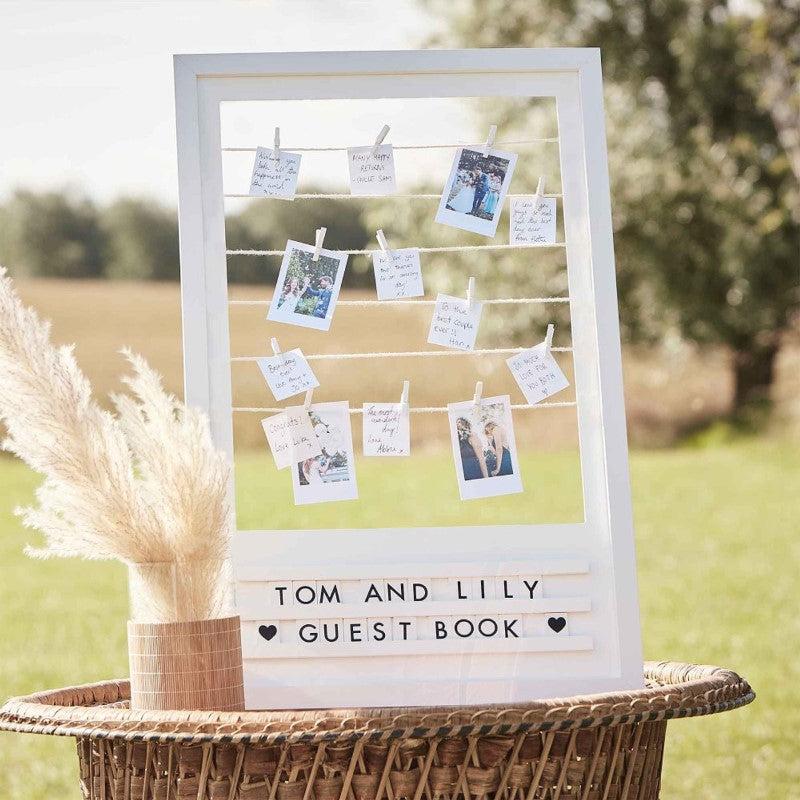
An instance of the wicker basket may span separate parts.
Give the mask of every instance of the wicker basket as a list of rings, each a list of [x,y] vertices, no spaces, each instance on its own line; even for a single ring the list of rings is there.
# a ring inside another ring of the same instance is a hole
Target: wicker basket
[[[508,707],[385,709],[285,712],[135,712],[128,710],[129,683],[120,681],[54,691],[11,700],[0,711],[0,729],[77,737],[82,797],[100,800],[417,800],[568,800],[654,800],[658,797],[666,720],[731,710],[751,702],[755,696],[747,682],[729,670],[674,663],[650,663],[645,666],[647,689],[544,701]]]

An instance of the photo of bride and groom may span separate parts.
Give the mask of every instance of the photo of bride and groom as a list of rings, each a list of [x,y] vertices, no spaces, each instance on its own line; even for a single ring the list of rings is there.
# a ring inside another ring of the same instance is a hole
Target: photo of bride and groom
[[[313,260],[314,246],[290,241],[287,245],[276,286],[267,316],[268,320],[324,330],[329,329],[347,258],[346,254],[322,250],[317,261]]]
[[[294,497],[297,505],[340,500],[357,499],[357,490],[349,406],[348,402],[314,403],[309,412],[311,424],[322,452],[318,455],[296,463],[293,476]]]
[[[522,491],[510,409],[509,397],[497,397],[484,400],[477,408],[470,402],[451,404],[449,408],[453,447],[461,499],[479,498],[514,493]]]
[[[494,151],[485,156],[478,150],[460,149],[456,155],[435,221],[490,236],[494,236],[516,160],[515,154]]]

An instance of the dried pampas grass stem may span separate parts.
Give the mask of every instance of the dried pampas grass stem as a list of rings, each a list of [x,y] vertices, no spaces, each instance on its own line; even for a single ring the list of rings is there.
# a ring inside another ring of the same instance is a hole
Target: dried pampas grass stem
[[[90,385],[76,364],[72,348],[53,346],[49,325],[21,302],[5,269],[0,268],[0,418],[8,431],[3,446],[44,476],[35,506],[18,510],[26,525],[45,534],[45,547],[27,550],[36,557],[69,556],[120,560],[133,566],[141,586],[139,601],[142,618],[158,622],[211,618],[222,614],[227,584],[225,570],[232,515],[228,498],[229,465],[211,442],[207,418],[164,391],[160,378],[141,357],[125,351],[134,373],[125,380],[133,395],[114,395],[117,417],[104,410],[92,399]]]

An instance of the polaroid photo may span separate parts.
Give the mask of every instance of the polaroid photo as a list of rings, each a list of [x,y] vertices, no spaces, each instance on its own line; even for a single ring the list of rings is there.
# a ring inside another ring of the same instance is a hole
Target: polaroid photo
[[[302,505],[358,498],[355,470],[349,403],[345,401],[312,404],[309,413],[321,451],[320,455],[302,460],[295,464],[292,470],[292,479],[295,504]]]
[[[476,407],[472,400],[448,405],[448,414],[453,451],[460,496],[462,500],[483,498],[523,492],[512,421],[510,399],[507,395],[482,399]]]
[[[267,316],[267,320],[320,330],[329,330],[339,293],[347,261],[348,254],[322,249],[318,261],[313,261],[314,246],[289,240],[283,258],[276,286]]]
[[[262,147],[257,147],[250,183],[249,192],[251,196],[270,197],[292,201],[294,200],[299,174],[301,159],[301,155],[281,150],[276,155],[274,150]]]
[[[494,237],[517,159],[517,154],[490,150],[486,157],[480,150],[460,148],[456,153],[435,219],[439,223],[487,236]]]

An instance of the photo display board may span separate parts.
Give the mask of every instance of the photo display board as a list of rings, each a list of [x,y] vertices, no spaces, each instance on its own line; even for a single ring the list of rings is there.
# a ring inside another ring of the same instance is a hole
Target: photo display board
[[[233,562],[237,611],[241,615],[247,708],[256,709],[504,703],[642,687],[643,680],[599,51],[593,49],[481,50],[182,55],[175,58],[185,385],[186,401],[208,411],[215,442],[235,463],[231,497],[236,513]],[[301,429],[311,422],[302,457],[277,469],[284,420]],[[354,209],[390,243],[352,241]],[[551,357],[560,371],[542,392],[529,379]],[[255,249],[251,239],[260,226],[277,242],[273,249]],[[502,119],[494,142],[481,125],[494,112]],[[279,154],[274,161],[273,129],[280,128]],[[407,407],[400,404],[404,381],[410,382]],[[391,131],[374,150],[384,123]],[[375,162],[374,178],[359,166]]]

